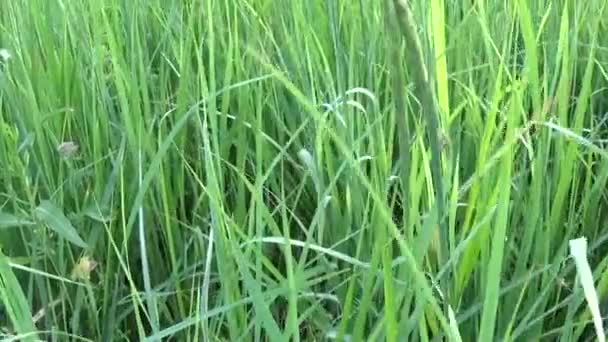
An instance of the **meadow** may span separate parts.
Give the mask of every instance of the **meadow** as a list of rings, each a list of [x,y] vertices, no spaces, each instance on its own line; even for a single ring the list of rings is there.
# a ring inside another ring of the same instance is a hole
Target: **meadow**
[[[573,1],[317,0],[180,0],[13,0],[0,4],[0,338],[4,341],[590,341],[602,340],[608,281],[608,3],[604,0]]]

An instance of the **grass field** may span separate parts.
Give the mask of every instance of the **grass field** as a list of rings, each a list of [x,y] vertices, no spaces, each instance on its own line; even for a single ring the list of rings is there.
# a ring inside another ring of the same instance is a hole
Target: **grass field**
[[[141,0],[13,0],[0,4],[0,284],[2,341],[596,341],[601,319],[593,320],[593,293],[599,298],[601,314],[607,314],[608,263],[608,5],[605,0],[501,1],[431,1]]]

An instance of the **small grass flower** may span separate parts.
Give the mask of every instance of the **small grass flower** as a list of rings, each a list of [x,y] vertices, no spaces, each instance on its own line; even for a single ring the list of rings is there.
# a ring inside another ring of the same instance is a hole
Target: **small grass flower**
[[[7,62],[12,56],[8,50],[3,48],[1,49],[0,50],[0,60],[4,61],[2,62]]]
[[[79,261],[75,266],[72,272],[72,278],[80,280],[89,280],[91,272],[97,267],[98,263],[89,257],[82,257]]]
[[[78,151],[79,147],[75,142],[71,141],[67,141],[60,144],[57,148],[57,150],[62,157],[68,159],[74,156]]]

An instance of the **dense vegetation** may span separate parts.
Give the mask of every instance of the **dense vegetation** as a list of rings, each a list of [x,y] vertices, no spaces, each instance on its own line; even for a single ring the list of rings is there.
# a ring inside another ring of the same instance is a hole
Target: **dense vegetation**
[[[314,340],[381,341],[477,340],[484,341],[595,340],[596,332],[582,286],[570,248],[570,240],[585,238],[597,294],[602,301],[608,288],[607,253],[608,112],[608,6],[605,0],[575,1],[427,1],[115,0],[14,0],[0,4],[0,286],[2,339],[35,340],[310,341]]]

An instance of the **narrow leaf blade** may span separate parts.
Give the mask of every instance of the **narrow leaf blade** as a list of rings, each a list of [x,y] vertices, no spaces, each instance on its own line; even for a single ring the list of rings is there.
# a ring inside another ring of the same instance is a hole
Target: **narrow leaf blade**
[[[88,245],[84,242],[68,219],[59,208],[49,201],[46,200],[41,202],[39,206],[34,210],[34,214],[38,220],[44,223],[61,237],[81,248],[88,248]]]
[[[38,339],[34,332],[36,332],[28,302],[16,277],[9,265],[6,256],[0,252],[0,298],[6,310],[17,333],[23,336],[28,336],[23,341],[37,341]]]
[[[0,228],[13,228],[23,226],[31,225],[34,223],[32,222],[24,219],[11,214],[6,213],[0,211]]]

